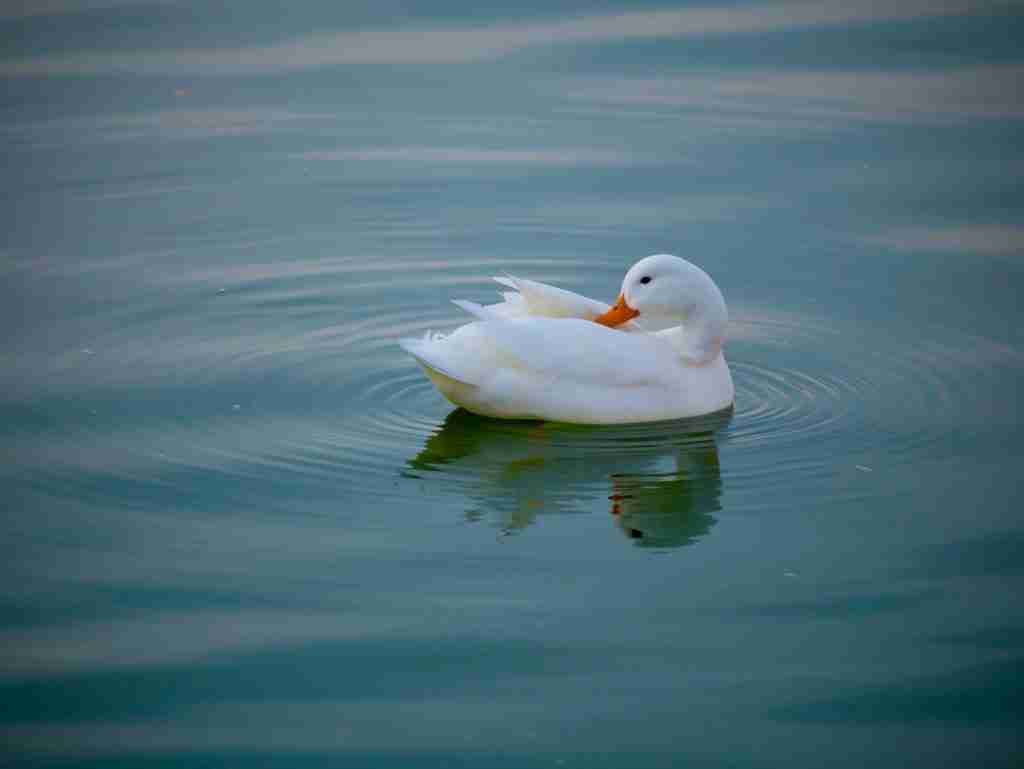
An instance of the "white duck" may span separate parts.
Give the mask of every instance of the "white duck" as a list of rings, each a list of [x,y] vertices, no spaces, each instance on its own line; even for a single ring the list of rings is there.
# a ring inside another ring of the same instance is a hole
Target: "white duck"
[[[505,293],[505,302],[487,306],[460,300],[454,302],[478,319],[445,335],[428,333],[423,339],[402,339],[400,345],[422,365],[428,377],[448,400],[480,415],[505,418],[531,418],[586,424],[620,424],[692,417],[724,409],[734,402],[734,386],[721,349],[729,314],[720,290],[704,271],[682,258],[660,253],[640,260],[626,273],[618,300],[613,307],[568,291],[532,281],[509,277],[495,280],[519,291]]]

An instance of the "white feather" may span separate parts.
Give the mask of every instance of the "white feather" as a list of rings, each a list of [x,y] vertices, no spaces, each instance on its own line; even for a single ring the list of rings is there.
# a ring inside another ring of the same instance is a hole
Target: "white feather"
[[[518,290],[505,293],[503,302],[485,306],[464,299],[453,302],[476,319],[446,335],[429,335],[421,340],[402,340],[399,344],[423,366],[429,378],[450,401],[482,415],[515,418],[528,417],[582,423],[627,423],[696,416],[723,409],[732,403],[734,385],[720,348],[726,314],[720,292],[703,271],[677,257],[659,255],[642,260],[628,272],[621,291],[644,319],[644,307],[650,307],[653,327],[676,326],[660,333],[645,333],[639,324],[630,322],[614,329],[590,321],[610,309],[608,305],[556,287],[511,276],[494,278],[499,284]]]

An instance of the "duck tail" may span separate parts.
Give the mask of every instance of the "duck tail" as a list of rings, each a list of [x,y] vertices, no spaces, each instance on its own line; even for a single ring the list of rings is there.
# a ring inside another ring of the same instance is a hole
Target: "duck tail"
[[[399,340],[398,344],[424,368],[429,375],[438,375],[459,384],[475,387],[479,384],[470,380],[464,375],[456,372],[444,361],[436,343],[440,337],[429,332],[422,339],[408,338]]]

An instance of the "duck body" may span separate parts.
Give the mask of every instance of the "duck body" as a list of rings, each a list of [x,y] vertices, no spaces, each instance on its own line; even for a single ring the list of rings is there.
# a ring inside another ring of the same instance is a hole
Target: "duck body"
[[[516,290],[505,294],[505,301],[488,307],[460,300],[455,302],[477,319],[446,335],[429,334],[422,339],[401,340],[400,345],[420,363],[428,377],[448,400],[475,413],[498,418],[528,418],[587,424],[621,424],[693,417],[725,409],[733,403],[734,385],[721,349],[726,315],[720,292],[702,270],[676,256],[658,255],[641,260],[628,272],[615,307],[552,286],[510,277],[496,279]]]

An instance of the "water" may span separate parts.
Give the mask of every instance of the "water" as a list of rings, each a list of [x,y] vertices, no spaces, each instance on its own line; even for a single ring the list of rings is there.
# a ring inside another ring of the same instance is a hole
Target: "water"
[[[23,766],[390,766],[545,767],[1018,765],[1024,699],[1024,528],[1019,511],[1023,374],[1020,35],[1023,16],[1011,6],[951,3],[768,5],[632,10],[611,3],[517,10],[449,3],[410,9],[378,3],[309,5],[283,16],[270,6],[62,2],[0,14],[4,179],[0,255],[2,552],[0,718],[4,760]],[[722,287],[733,318],[726,350],[737,387],[735,410],[695,421],[608,428],[494,421],[451,410],[395,341],[463,322],[450,297],[489,302],[503,271],[611,300],[632,261],[662,250],[700,263]]]

